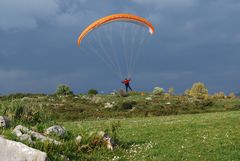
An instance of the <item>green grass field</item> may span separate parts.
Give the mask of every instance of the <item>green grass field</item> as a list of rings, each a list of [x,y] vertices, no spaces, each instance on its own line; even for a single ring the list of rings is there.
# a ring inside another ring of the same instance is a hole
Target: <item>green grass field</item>
[[[128,161],[157,161],[180,160],[199,161],[240,160],[240,98],[215,98],[210,96],[206,99],[198,99],[184,95],[167,97],[164,95],[151,95],[146,92],[143,96],[139,93],[132,93],[127,97],[121,97],[117,95],[68,95],[64,96],[58,95],[42,95],[18,94],[0,97],[0,115],[8,117],[11,121],[11,127],[0,129],[0,134],[11,140],[21,141],[11,133],[15,127],[20,124],[38,132],[43,133],[45,129],[53,125],[58,124],[63,125],[67,131],[66,135],[63,137],[50,136],[64,143],[60,146],[55,146],[49,143],[40,143],[32,144],[27,142],[23,142],[32,147],[45,152],[51,160],[62,161],[61,155],[65,156],[72,161],[90,160],[105,161],[115,160]],[[94,134],[100,131],[104,131],[114,138],[116,133],[118,146],[112,151],[108,150],[101,144],[93,144],[94,140]],[[75,143],[75,139],[79,134],[83,138],[80,145]],[[115,102],[111,108],[105,108],[105,104]],[[83,146],[91,148],[89,149],[82,149]],[[151,100],[146,99],[151,96]],[[113,128],[117,129],[114,133]]]
[[[87,128],[96,130],[103,130],[114,122],[120,121],[121,127],[119,130],[119,138],[123,143],[123,147],[118,147],[115,151],[96,150],[89,155],[89,160],[128,160],[132,161],[136,160],[141,161],[146,161],[153,160],[157,161],[164,160],[162,161],[171,160],[191,160],[189,161],[197,160],[206,161],[225,160],[240,160],[240,112],[221,112],[219,113],[191,114],[187,115],[170,116],[139,118],[134,118],[118,120],[114,119],[94,121],[68,122],[64,122],[64,126],[75,134],[77,134],[83,128]]]

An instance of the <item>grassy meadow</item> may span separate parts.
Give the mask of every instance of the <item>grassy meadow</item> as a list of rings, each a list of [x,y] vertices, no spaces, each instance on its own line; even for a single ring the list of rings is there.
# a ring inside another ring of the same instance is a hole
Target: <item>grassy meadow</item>
[[[90,160],[103,161],[109,160],[130,161],[145,161],[188,160],[192,161],[197,160],[205,161],[214,160],[239,160],[240,156],[240,99],[237,97],[228,97],[221,94],[213,96],[201,96],[195,97],[187,95],[179,95],[143,93],[133,92],[123,96],[116,94],[80,94],[76,95],[72,94],[66,95],[22,94],[14,94],[0,97],[0,116],[6,116],[11,122],[10,126],[6,128],[0,128],[0,135],[12,140],[20,141],[32,147],[40,150],[46,152],[50,160],[63,161],[67,158],[72,161]],[[63,143],[62,145],[54,145],[48,142],[37,142],[31,143],[19,140],[12,132],[15,127],[20,124],[32,130],[43,134],[45,129],[56,124],[63,126],[67,131],[65,135],[61,137],[54,135],[50,137]],[[110,135],[115,141],[116,145],[113,151],[109,150],[100,142],[96,139],[96,135],[99,131],[103,131]],[[78,135],[82,136],[82,140],[80,144],[76,144],[75,139]]]
[[[215,113],[195,114],[173,116],[152,117],[146,118],[136,118],[122,119],[118,120],[114,119],[94,121],[64,122],[64,126],[70,129],[75,133],[80,133],[79,129],[86,128],[97,129],[102,130],[113,122],[120,121],[121,127],[119,130],[119,138],[123,143],[124,147],[119,147],[112,152],[101,151],[95,151],[93,154],[91,159],[96,160],[112,160],[147,161],[152,160],[157,161],[164,160],[162,161],[171,160],[199,160],[203,161],[216,160],[222,161],[231,160],[239,160],[240,156],[240,112],[219,112]]]

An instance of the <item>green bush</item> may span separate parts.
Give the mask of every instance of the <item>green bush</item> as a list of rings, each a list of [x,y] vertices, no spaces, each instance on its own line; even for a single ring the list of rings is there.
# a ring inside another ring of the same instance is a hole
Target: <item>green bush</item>
[[[124,110],[128,109],[132,109],[135,104],[136,106],[137,102],[135,101],[126,101],[121,104],[121,109],[125,109]]]
[[[155,87],[153,91],[153,94],[156,95],[162,95],[164,93],[164,89],[160,87]]]
[[[88,95],[94,95],[98,94],[98,91],[94,89],[90,89],[88,92]]]
[[[168,93],[170,96],[174,95],[175,90],[173,89],[175,88],[169,88]]]
[[[185,95],[199,99],[207,99],[208,97],[208,90],[205,85],[204,83],[198,82],[199,83],[194,83],[191,89],[185,91]]]
[[[213,99],[224,99],[226,97],[224,92],[219,92],[214,94],[211,96]]]
[[[231,99],[235,99],[236,97],[235,93],[233,92],[231,92],[227,97]]]
[[[63,84],[61,86],[60,84],[57,88],[56,93],[58,95],[72,95],[73,93],[70,88],[69,86]]]

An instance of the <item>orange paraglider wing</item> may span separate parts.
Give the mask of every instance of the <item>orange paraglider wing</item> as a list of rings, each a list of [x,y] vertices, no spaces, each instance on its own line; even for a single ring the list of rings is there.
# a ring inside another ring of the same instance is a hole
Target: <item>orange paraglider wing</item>
[[[113,22],[116,21],[125,21],[136,22],[144,25],[148,27],[149,29],[150,34],[153,34],[155,30],[152,24],[147,20],[141,17],[131,14],[114,14],[102,18],[94,22],[86,28],[84,30],[80,35],[77,42],[78,46],[80,46],[81,42],[88,33],[98,27],[107,23]]]

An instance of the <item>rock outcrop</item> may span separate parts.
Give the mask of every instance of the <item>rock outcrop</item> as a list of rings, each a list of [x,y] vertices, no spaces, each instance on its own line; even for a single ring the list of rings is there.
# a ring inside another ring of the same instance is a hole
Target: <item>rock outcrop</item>
[[[65,133],[65,128],[62,127],[58,125],[53,125],[55,126],[52,126],[47,129],[46,128],[45,134],[49,135],[50,134],[52,133],[58,135],[59,136],[63,136]]]
[[[5,117],[4,116],[0,116],[0,127],[8,127],[10,125],[10,121]]]
[[[5,139],[2,137],[0,137],[0,160],[3,161],[48,161],[47,154],[36,149],[31,148],[26,145],[19,142],[17,142]]]
[[[21,125],[17,125],[13,131],[14,134],[22,141],[27,141],[32,142],[32,139],[30,138],[36,138],[34,139],[39,140],[43,142],[46,141],[48,141],[57,145],[60,145],[61,143],[61,142],[54,140],[39,133],[33,131]]]

